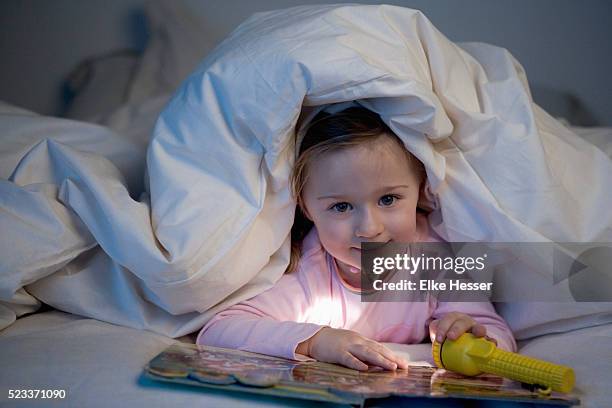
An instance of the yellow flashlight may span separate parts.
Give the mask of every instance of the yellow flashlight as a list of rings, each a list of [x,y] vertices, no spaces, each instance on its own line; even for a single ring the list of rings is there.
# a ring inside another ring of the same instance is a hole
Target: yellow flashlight
[[[571,391],[574,385],[575,379],[574,371],[571,367],[554,364],[549,362],[499,349],[494,343],[484,338],[478,338],[470,333],[465,333],[455,340],[447,339],[441,344],[434,340],[432,351],[434,361],[438,367],[470,376],[474,376],[483,373],[490,373],[525,383],[546,387],[556,391],[567,393]]]

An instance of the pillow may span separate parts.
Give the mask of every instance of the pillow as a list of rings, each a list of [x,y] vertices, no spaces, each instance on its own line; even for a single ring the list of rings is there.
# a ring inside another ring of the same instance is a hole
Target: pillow
[[[608,156],[612,158],[612,127],[571,127],[571,131],[598,147]]]
[[[118,51],[87,59],[79,64],[69,75],[66,81],[65,87],[70,99],[64,116],[73,119],[96,122],[99,117],[109,113],[127,101],[129,87],[139,56],[133,51]]]

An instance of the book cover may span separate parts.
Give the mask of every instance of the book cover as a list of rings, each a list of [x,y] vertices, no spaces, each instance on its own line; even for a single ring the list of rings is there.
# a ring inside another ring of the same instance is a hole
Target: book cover
[[[234,391],[357,405],[363,405],[366,400],[373,398],[400,397],[411,398],[464,398],[534,403],[555,406],[569,406],[580,403],[573,395],[554,393],[548,395],[524,388],[520,383],[492,375],[485,374],[475,377],[467,377],[444,370],[425,365],[411,365],[407,370],[387,371],[374,368],[367,372],[360,372],[337,365],[313,361],[301,362],[235,350],[184,343],[178,343],[169,347],[149,362],[144,370],[147,377],[157,380]]]

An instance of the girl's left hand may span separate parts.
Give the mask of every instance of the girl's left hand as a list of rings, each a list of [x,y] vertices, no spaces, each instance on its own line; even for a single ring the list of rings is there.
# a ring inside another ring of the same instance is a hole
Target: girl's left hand
[[[442,343],[447,337],[452,340],[455,340],[465,332],[470,332],[477,337],[482,337],[486,336],[487,331],[485,326],[476,322],[473,318],[465,314],[457,312],[452,312],[445,315],[440,319],[432,321],[429,326],[430,336],[432,343],[435,339],[438,343]],[[496,343],[498,343],[493,339],[488,338]]]

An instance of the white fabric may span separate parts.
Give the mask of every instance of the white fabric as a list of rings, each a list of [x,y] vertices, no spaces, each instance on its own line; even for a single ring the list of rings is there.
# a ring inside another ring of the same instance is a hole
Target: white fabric
[[[612,157],[612,128],[602,127],[594,127],[590,128],[586,127],[572,127],[572,131],[584,139],[599,147],[605,153],[610,157]]]
[[[69,406],[103,407],[114,406],[144,406],[149,407],[186,406],[312,406],[308,401],[259,396],[243,393],[173,386],[151,381],[141,377],[142,369],[147,362],[174,341],[167,337],[150,332],[117,326],[56,311],[27,316],[0,333],[0,351],[1,371],[10,375],[0,375],[0,388],[5,389],[65,389],[68,397],[60,403]],[[520,344],[520,353],[569,365],[576,371],[576,387],[574,391],[580,398],[582,407],[603,407],[608,405],[611,380],[609,373],[612,368],[612,325],[608,324],[560,334],[539,337]],[[395,352],[414,363],[431,364],[431,346],[427,344],[404,345],[386,344]],[[471,406],[469,402],[430,400],[432,407],[456,407]],[[49,401],[21,400],[19,406],[48,406]],[[0,405],[10,405],[6,392],[0,395]],[[186,337],[180,341],[194,341]],[[498,402],[489,406],[499,407]],[[425,402],[419,400],[419,407]]]
[[[280,277],[289,259],[288,236],[295,206],[289,194],[287,179],[293,160],[293,136],[302,108],[354,100],[379,113],[426,167],[432,203],[431,225],[441,236],[452,241],[612,241],[611,185],[612,163],[604,153],[571,132],[532,103],[522,68],[505,50],[485,44],[452,44],[418,11],[389,6],[313,6],[255,14],[213,51],[176,93],[158,120],[147,154],[148,194],[138,197],[139,190],[122,177],[141,173],[127,170],[117,157],[130,158],[128,165],[139,165],[140,154],[106,128],[36,117],[34,121],[44,128],[25,149],[14,136],[31,131],[33,125],[14,116],[2,117],[3,177],[11,177],[0,184],[2,231],[0,301],[10,302],[22,285],[40,299],[59,308],[98,319],[179,336],[201,327],[215,311],[263,291]],[[510,324],[517,331],[551,320],[545,312]],[[93,150],[65,136],[78,134],[90,145],[105,145]],[[602,312],[612,310],[608,303],[589,306]],[[521,284],[503,288],[509,292],[521,289]],[[581,304],[576,306],[577,316],[585,314]]]
[[[600,151],[578,139],[568,130],[531,103],[522,69],[505,50],[482,44],[463,44],[471,56],[447,41],[418,13],[385,7],[341,8],[334,13],[304,7],[276,14],[254,17],[235,32],[213,56],[228,53],[218,60],[211,56],[183,87],[161,119],[148,158],[164,154],[163,144],[173,145],[177,137],[193,141],[186,156],[193,156],[193,147],[202,152],[212,148],[257,151],[258,147],[228,146],[237,130],[247,137],[253,133],[265,150],[263,171],[273,175],[271,182],[286,187],[286,172],[274,178],[274,171],[283,160],[290,133],[301,105],[316,105],[354,99],[380,113],[427,167],[431,189],[440,197],[441,211],[431,217],[440,234],[451,240],[532,241],[608,241],[611,236],[611,214],[606,210],[610,200],[611,161]],[[220,105],[239,106],[230,122],[210,125],[216,112],[198,110],[213,94]],[[184,175],[160,170],[153,179],[162,185],[177,184]],[[231,71],[221,61],[241,59],[245,61],[241,68]],[[245,254],[266,254],[254,243],[242,245]],[[177,209],[168,216],[172,228],[176,228],[182,209]],[[199,171],[219,175],[210,163],[198,163]],[[244,202],[251,200],[260,184],[253,184],[250,191],[243,191]],[[266,104],[255,107],[241,99],[247,94]],[[547,315],[535,313],[533,321],[520,324],[531,325],[546,321]],[[211,130],[219,139],[197,138],[203,129]],[[587,305],[587,310],[610,311],[610,305]],[[206,194],[191,190],[195,201],[202,202]],[[243,167],[235,171],[251,176],[257,172],[255,168],[250,172]],[[265,31],[256,24],[265,19],[270,26]],[[578,315],[585,313],[582,306],[571,305]],[[581,180],[596,180],[586,189]],[[162,233],[164,221],[159,219],[158,235]],[[526,283],[518,279],[514,291]],[[235,203],[229,194],[223,201]],[[418,136],[418,132],[427,134],[429,140]],[[245,213],[241,218],[247,223],[249,215]],[[293,27],[298,35],[288,36]],[[400,24],[411,19],[414,24]]]
[[[181,1],[161,1],[149,2],[145,3],[145,12],[149,36],[147,46],[129,87],[127,98],[129,103],[140,103],[154,97],[174,91],[184,79],[197,65],[213,47],[218,40],[212,34],[212,30],[208,30],[205,22],[197,18],[192,9],[187,8]]]
[[[574,391],[581,401],[580,407],[604,407],[610,405],[610,390],[612,386],[612,378],[609,373],[612,368],[612,325],[606,324],[567,332],[560,334],[553,334],[537,337],[526,342],[519,344],[519,352],[522,354],[570,366],[574,369],[576,380]]]
[[[155,356],[175,341],[168,337],[146,331],[122,327],[102,322],[53,311],[26,317],[0,333],[0,357],[1,365],[0,386],[4,390],[0,398],[0,406],[46,407],[54,406],[87,407],[199,407],[307,407],[312,405],[307,401],[286,399],[242,393],[165,384],[142,377],[143,367]],[[8,389],[53,389],[66,391],[66,398],[53,400],[34,399],[26,400],[8,400]],[[189,337],[182,341],[193,342]],[[340,407],[333,403],[328,407]]]

